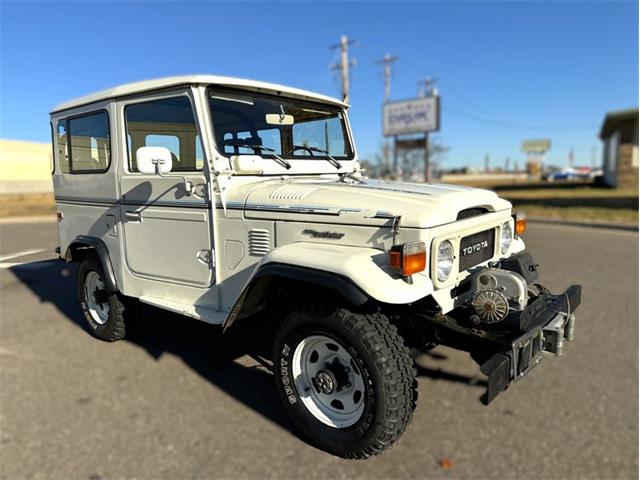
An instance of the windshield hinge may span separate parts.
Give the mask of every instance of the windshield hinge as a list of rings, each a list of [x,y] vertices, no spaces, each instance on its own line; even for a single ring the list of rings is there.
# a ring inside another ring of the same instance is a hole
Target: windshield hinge
[[[224,171],[220,172],[216,172],[214,175],[214,184],[215,192],[219,194],[220,199],[225,217],[226,215],[226,197],[228,189],[228,185],[231,177],[233,173],[230,171]]]

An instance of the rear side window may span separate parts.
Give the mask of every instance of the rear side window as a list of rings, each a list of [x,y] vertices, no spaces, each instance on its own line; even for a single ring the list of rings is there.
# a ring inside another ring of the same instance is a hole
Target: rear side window
[[[125,117],[128,140],[129,160],[130,171],[137,172],[136,153],[140,147],[149,146],[159,146],[167,148],[172,153],[172,171],[198,171],[202,170],[204,162],[194,114],[189,98],[185,96],[179,96],[128,105],[125,109]]]
[[[110,163],[110,145],[109,122],[107,113],[103,111],[68,119],[66,128],[68,137],[69,159],[71,173],[100,173],[108,170]]]
[[[57,156],[61,173],[69,173],[70,171],[69,160],[67,150],[67,133],[66,120],[59,120],[56,127],[57,141]]]

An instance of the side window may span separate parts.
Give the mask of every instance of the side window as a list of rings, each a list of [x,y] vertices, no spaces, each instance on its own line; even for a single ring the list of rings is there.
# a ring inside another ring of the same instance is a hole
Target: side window
[[[199,135],[196,135],[195,140],[195,157],[196,169],[198,170],[202,170],[204,163],[204,155],[201,141]]]
[[[67,133],[66,120],[59,120],[56,127],[57,133],[57,155],[60,168],[62,173],[70,173],[69,160],[67,150]]]
[[[140,148],[146,146],[160,146],[165,147],[172,153],[173,161],[172,171],[198,171],[203,169],[202,149],[198,135],[194,115],[189,98],[185,96],[179,96],[128,105],[125,109],[125,118],[128,141],[129,168],[133,172],[138,171],[136,163],[136,151]]]
[[[109,168],[110,160],[110,141],[108,116],[106,111],[68,119],[67,126],[70,149],[69,156],[71,173],[95,173],[104,172]]]

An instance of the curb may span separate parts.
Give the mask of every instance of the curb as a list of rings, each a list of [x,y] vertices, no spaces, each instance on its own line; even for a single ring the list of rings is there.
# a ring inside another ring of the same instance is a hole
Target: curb
[[[554,225],[575,226],[579,227],[594,228],[620,230],[634,232],[638,233],[639,229],[638,225],[631,225],[593,221],[585,221],[565,219],[561,219],[537,217],[526,217],[527,222]]]
[[[57,221],[57,216],[26,216],[6,217],[0,218],[0,224],[15,224],[38,223],[53,223]]]

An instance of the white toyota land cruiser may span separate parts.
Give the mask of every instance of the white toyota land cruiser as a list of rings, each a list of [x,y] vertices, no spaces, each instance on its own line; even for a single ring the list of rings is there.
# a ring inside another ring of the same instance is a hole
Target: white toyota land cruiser
[[[51,112],[55,165],[53,176],[59,223],[60,256],[78,263],[78,295],[90,332],[107,342],[123,339],[134,299],[229,329],[234,322],[257,322],[276,317],[279,325],[273,339],[273,371],[278,393],[297,426],[320,448],[345,457],[364,458],[381,452],[395,441],[409,424],[417,397],[414,367],[409,348],[427,349],[440,344],[468,351],[488,378],[487,403],[541,360],[544,351],[561,354],[564,340],[573,338],[575,311],[581,299],[580,285],[556,296],[537,283],[538,269],[520,237],[526,225],[512,214],[511,204],[489,191],[445,185],[393,183],[366,179],[360,168],[344,103],[329,97],[274,84],[212,76],[183,76],[124,85],[59,105]]]

